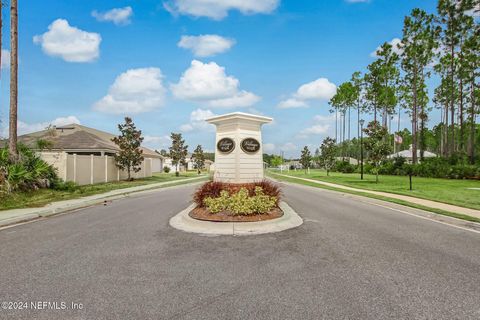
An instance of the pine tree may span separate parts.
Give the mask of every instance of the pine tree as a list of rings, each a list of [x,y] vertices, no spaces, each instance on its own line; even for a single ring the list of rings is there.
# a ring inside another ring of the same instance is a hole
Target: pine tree
[[[341,142],[343,146],[342,151],[342,156],[345,156],[345,148],[348,146],[345,142],[346,126],[346,116],[348,110],[348,142],[350,139],[350,108],[356,104],[358,99],[358,94],[357,87],[351,82],[346,82],[341,84],[338,88],[336,93],[330,101],[330,105],[337,111],[339,111],[342,116],[343,123],[342,128],[342,137]],[[334,110],[331,110],[332,113]]]
[[[388,43],[384,43],[376,53],[378,59],[372,63],[367,67],[368,71],[365,76],[366,92],[365,96],[374,115],[374,121],[377,121],[377,114],[380,110],[382,113],[382,125],[388,129],[388,120],[391,114],[395,113],[395,108],[397,104],[397,99],[396,88],[398,83],[399,71],[397,67],[397,63],[399,59],[398,54],[393,50],[393,46]]]
[[[185,145],[185,140],[182,139],[182,134],[180,133],[171,133],[171,138],[172,144],[170,148],[169,146],[169,153],[172,160],[172,164],[175,166],[176,170],[175,174],[179,177],[179,165],[185,165],[186,163],[186,159],[188,152],[188,145]]]
[[[473,10],[473,0],[463,0],[458,3],[457,7],[459,14],[458,39],[459,39],[457,78],[459,88],[458,103],[458,117],[459,125],[458,148],[461,153],[465,153],[466,139],[465,121],[466,107],[469,95],[468,87],[471,74],[470,67],[471,69],[468,53],[469,49],[467,43],[471,38],[472,34],[474,34],[474,18],[466,12]]]
[[[448,86],[448,90],[443,91],[448,101],[447,117],[450,112],[450,126],[448,140],[447,155],[452,155],[455,151],[455,106],[456,96],[458,91],[456,85],[457,52],[456,51],[459,42],[458,35],[459,25],[458,4],[458,0],[439,0],[437,7],[439,21],[443,27],[442,29],[441,38],[442,46],[444,49],[443,55],[440,61],[440,65],[436,65],[436,71],[441,70],[444,85]]]
[[[353,95],[355,99],[354,107],[357,111],[357,139],[361,138],[360,137],[360,123],[361,115],[364,110],[363,101],[363,88],[364,80],[361,73],[357,71],[353,73],[350,81],[353,87]]]
[[[434,53],[438,46],[437,38],[440,31],[434,24],[434,16],[428,14],[422,10],[417,8],[412,11],[410,16],[405,17],[403,31],[403,37],[399,46],[402,52],[401,57],[401,64],[404,75],[402,80],[403,84],[403,98],[405,105],[410,111],[412,123],[412,163],[417,164],[417,152],[418,146],[417,142],[419,125],[418,121],[420,118],[420,132],[424,131],[428,115],[426,108],[428,101],[428,94],[426,91],[425,79],[429,77],[430,73],[426,71],[427,66],[432,63],[434,57]],[[422,158],[424,149],[424,139],[421,133],[422,138],[420,145]]]
[[[464,55],[463,66],[462,68],[464,72],[467,89],[467,101],[470,105],[468,114],[469,123],[468,146],[467,150],[470,163],[475,164],[475,138],[476,118],[478,113],[480,112],[479,107],[480,84],[478,82],[478,78],[480,75],[480,25],[477,24],[471,33],[469,38],[465,41],[463,51]]]
[[[140,164],[144,161],[144,157],[142,155],[143,151],[140,147],[144,139],[141,131],[136,129],[136,127],[131,118],[125,116],[125,123],[117,125],[120,132],[119,136],[113,138],[112,141],[119,147],[120,151],[115,156],[116,165],[121,169],[127,171],[129,181],[132,180],[131,175],[131,171],[138,172],[141,170]]]
[[[205,158],[203,150],[201,145],[198,145],[194,151],[193,155],[192,153],[192,159],[195,170],[196,168],[199,175],[200,174],[205,165]]]

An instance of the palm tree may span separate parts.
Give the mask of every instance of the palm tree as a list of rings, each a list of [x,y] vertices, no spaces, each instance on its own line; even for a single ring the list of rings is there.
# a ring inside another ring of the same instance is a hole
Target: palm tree
[[[10,77],[10,111],[9,134],[9,153],[12,160],[16,161],[18,157],[17,142],[17,120],[18,114],[17,110],[18,100],[18,5],[17,0],[11,0],[10,16],[11,22],[11,30],[10,34],[11,46]]]

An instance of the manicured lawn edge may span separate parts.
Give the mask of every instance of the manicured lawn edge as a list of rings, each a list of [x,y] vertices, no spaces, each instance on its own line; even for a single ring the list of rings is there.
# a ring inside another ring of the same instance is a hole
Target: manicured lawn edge
[[[64,201],[52,203],[52,206],[47,206],[35,208],[30,208],[30,210],[22,210],[10,212],[6,211],[0,211],[0,230],[3,228],[20,223],[32,221],[40,218],[44,218],[58,215],[71,213],[77,210],[86,208],[100,204],[106,201],[111,201],[126,198],[132,195],[146,193],[154,191],[158,189],[164,189],[173,188],[180,185],[191,184],[196,184],[204,182],[209,176],[205,176],[197,179],[195,179],[167,182],[162,184],[150,185],[144,185],[142,189],[128,190],[118,189],[112,191],[125,191],[115,193],[107,192],[89,196],[78,199],[73,199],[73,201],[80,200],[75,202]],[[6,216],[2,215],[2,213],[6,213]]]
[[[456,202],[452,201],[444,201],[440,198],[429,197],[421,194],[412,194],[404,192],[398,192],[394,190],[385,190],[372,188],[370,189],[361,188],[360,186],[356,185],[349,184],[342,181],[333,181],[325,179],[322,179],[318,177],[311,177],[298,175],[294,175],[287,173],[283,173],[283,175],[287,175],[294,178],[303,179],[312,179],[321,182],[335,184],[351,188],[360,189],[367,191],[379,192],[388,193],[396,195],[412,197],[414,198],[432,201],[445,204],[476,210],[480,210],[480,208],[477,206],[469,204],[465,205],[465,204],[461,205]],[[278,175],[278,173],[270,171],[267,171],[267,175],[268,174]],[[414,179],[414,190],[415,188],[415,181]],[[404,179],[408,179],[407,175]],[[406,187],[408,186],[406,181]],[[414,177],[415,179],[419,177]]]
[[[31,208],[29,209],[41,208],[53,203],[63,201],[74,200],[84,198],[91,196],[106,194],[110,192],[125,190],[124,194],[129,194],[163,188],[198,182],[207,181],[210,177],[206,175],[199,177],[183,177],[177,180],[164,181],[160,182],[151,182],[145,181],[145,183],[138,184],[131,186],[124,184],[118,186],[118,188],[91,190],[84,192],[65,193],[59,194],[57,198],[40,199],[25,203],[7,207],[0,207],[0,213],[10,210]],[[138,187],[145,187],[138,190],[129,191],[128,188],[135,188]]]
[[[305,185],[313,187],[319,188],[345,193],[366,197],[385,201],[418,209],[435,213],[442,215],[456,218],[472,222],[480,223],[480,219],[466,215],[456,213],[439,209],[424,206],[412,203],[406,201],[372,194],[363,192],[352,191],[328,186],[308,181],[303,180],[300,178],[289,177],[281,176],[271,172],[266,173],[268,176],[278,180],[293,183]]]

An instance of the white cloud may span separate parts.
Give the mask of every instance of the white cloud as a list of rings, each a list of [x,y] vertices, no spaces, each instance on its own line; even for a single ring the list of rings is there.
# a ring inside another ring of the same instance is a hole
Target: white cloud
[[[97,21],[104,22],[108,21],[112,22],[116,25],[126,25],[131,23],[130,19],[133,14],[133,9],[129,6],[122,8],[115,8],[105,12],[99,12],[96,10],[92,11],[91,15],[97,19]]]
[[[327,79],[325,78],[320,78],[312,82],[305,84],[300,87],[295,95],[296,98],[302,100],[312,100],[314,99],[319,100],[329,100],[335,95],[336,91],[336,86]]]
[[[399,55],[400,55],[404,52],[397,46],[401,43],[401,39],[397,38],[394,38],[388,43],[393,46],[392,47],[393,52],[394,52]],[[378,53],[381,49],[381,46],[378,46],[375,51],[373,51],[370,55],[371,57],[376,58],[378,57]]]
[[[249,92],[243,90],[230,97],[221,99],[212,100],[207,104],[212,107],[225,108],[248,107],[253,105],[260,101],[260,97],[250,92]]]
[[[327,133],[330,128],[330,125],[323,125],[317,124],[319,125],[314,125],[310,127],[303,129],[300,134],[305,136],[312,135],[317,135]]]
[[[156,136],[144,135],[144,140],[142,145],[149,148],[159,150],[164,149],[168,149],[171,143],[171,139],[168,135],[160,136]]]
[[[331,99],[335,94],[337,89],[335,84],[331,83],[328,79],[324,78],[320,78],[316,80],[303,85],[299,87],[296,93],[292,95],[292,97],[282,101],[278,104],[277,108],[293,108],[308,107],[308,101],[314,100],[327,101]]]
[[[334,123],[335,121],[335,116],[336,115],[332,114],[327,116],[321,115],[317,115],[313,118],[315,122],[321,122]]]
[[[197,109],[193,111],[190,115],[190,122],[186,124],[180,125],[180,130],[184,132],[197,131],[213,131],[214,127],[213,125],[206,122],[205,120],[216,115],[210,110]]]
[[[274,152],[275,148],[275,144],[271,143],[264,143],[263,146],[263,152],[266,153],[270,153]]]
[[[149,68],[131,69],[119,75],[109,89],[108,94],[94,104],[93,108],[98,111],[107,113],[118,114],[130,114],[147,112],[157,108],[163,106],[165,98],[165,89],[162,82],[163,76],[160,69],[151,67]]]
[[[218,35],[206,34],[208,35],[192,36],[182,36],[180,40],[177,45],[181,48],[190,49],[196,57],[207,57],[226,52],[235,44],[235,40],[223,37]]]
[[[218,20],[225,18],[230,10],[237,10],[244,14],[250,15],[255,14],[267,14],[273,12],[278,6],[281,0],[202,0],[171,0],[164,2],[164,8],[171,13],[175,15],[181,14],[186,15],[190,15],[196,17],[206,17]]]
[[[54,126],[62,126],[70,124],[80,124],[80,120],[74,116],[69,116],[65,117],[60,117],[50,121],[35,123],[27,123],[19,120],[17,123],[17,127],[18,135],[21,135],[44,130],[51,125]],[[8,125],[1,130],[1,137],[8,137],[9,133],[8,132],[9,129]]]
[[[285,152],[289,152],[297,150],[297,146],[294,144],[290,142],[288,142],[284,144],[280,147],[280,150]]]
[[[219,66],[215,62],[205,63],[195,60],[193,60],[189,69],[185,71],[177,84],[172,84],[171,89],[174,96],[180,99],[202,103],[208,106],[213,107],[231,108],[238,107],[248,107],[258,102],[261,98],[254,94],[243,90],[239,90],[239,80],[232,76],[227,76],[224,68]]]
[[[278,105],[278,107],[282,109],[295,108],[301,108],[308,107],[307,103],[304,101],[293,98],[289,98],[280,102]]]
[[[297,138],[304,139],[308,138],[313,135],[321,135],[326,136],[330,131],[335,123],[335,115],[331,114],[333,115],[325,116],[321,115],[317,115],[313,118],[314,122],[311,126],[301,130],[297,136]]]
[[[10,67],[10,51],[5,49],[1,49],[1,69],[6,69]]]
[[[34,43],[42,45],[42,50],[49,56],[59,57],[68,62],[89,62],[98,58],[100,53],[99,50],[99,46],[102,40],[100,34],[83,31],[75,27],[70,26],[67,20],[63,19],[57,19],[48,26],[48,31],[41,35],[37,35],[33,37]]]

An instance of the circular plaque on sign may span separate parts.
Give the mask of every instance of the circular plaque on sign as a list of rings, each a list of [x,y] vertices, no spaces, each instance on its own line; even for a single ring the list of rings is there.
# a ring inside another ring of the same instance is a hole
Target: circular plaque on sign
[[[241,143],[241,149],[246,153],[252,154],[258,152],[260,149],[260,145],[259,141],[253,138],[245,138],[247,139],[243,139]]]
[[[217,150],[223,153],[228,153],[232,152],[235,148],[235,142],[230,138],[223,138],[217,142]]]

